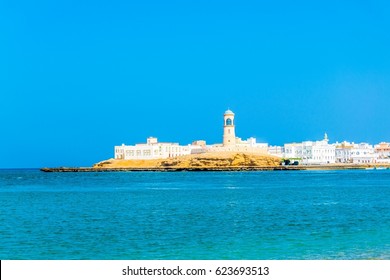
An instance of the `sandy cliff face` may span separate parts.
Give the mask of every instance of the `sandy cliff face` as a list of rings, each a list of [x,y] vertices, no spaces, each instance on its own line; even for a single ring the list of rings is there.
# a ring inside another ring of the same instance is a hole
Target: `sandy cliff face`
[[[210,153],[191,155],[168,159],[152,160],[118,160],[112,159],[100,162],[94,165],[94,168],[159,168],[163,169],[172,168],[189,168],[193,169],[200,168],[198,169],[207,168],[220,168],[227,167],[231,168],[238,167],[272,167],[280,165],[280,160],[279,158],[267,155],[242,153],[227,152],[219,153]]]

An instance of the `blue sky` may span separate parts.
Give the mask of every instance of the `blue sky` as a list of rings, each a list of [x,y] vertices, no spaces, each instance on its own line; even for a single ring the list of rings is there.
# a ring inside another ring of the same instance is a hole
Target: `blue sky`
[[[390,140],[389,117],[390,93],[390,5],[385,1],[183,1],[42,1],[1,0],[0,8],[0,167],[89,166],[98,161],[113,157],[113,145],[143,142],[147,136],[156,136],[162,141],[174,141],[185,145],[196,139],[203,139],[210,143],[220,143],[222,136],[222,114],[228,107],[236,113],[236,134],[244,138],[254,136],[273,145],[296,141],[321,139],[326,131],[331,141],[377,142]]]

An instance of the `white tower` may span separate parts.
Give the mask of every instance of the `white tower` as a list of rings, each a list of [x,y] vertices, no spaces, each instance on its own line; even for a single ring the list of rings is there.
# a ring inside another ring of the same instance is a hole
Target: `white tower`
[[[234,114],[231,110],[227,110],[224,114],[224,125],[223,142],[223,146],[234,146],[236,143],[235,131],[234,118]]]

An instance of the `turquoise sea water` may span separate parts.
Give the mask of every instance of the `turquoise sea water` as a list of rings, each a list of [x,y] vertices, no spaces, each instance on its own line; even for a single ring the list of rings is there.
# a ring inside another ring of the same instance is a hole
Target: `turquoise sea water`
[[[0,170],[0,259],[282,259],[390,259],[390,170],[332,171],[247,172],[176,172],[60,173],[44,173],[37,170]]]

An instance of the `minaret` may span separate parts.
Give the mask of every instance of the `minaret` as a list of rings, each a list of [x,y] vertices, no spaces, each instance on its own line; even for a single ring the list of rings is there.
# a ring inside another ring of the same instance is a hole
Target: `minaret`
[[[223,142],[223,146],[234,146],[236,143],[235,131],[234,118],[234,114],[231,110],[227,110],[224,114],[224,125]]]

